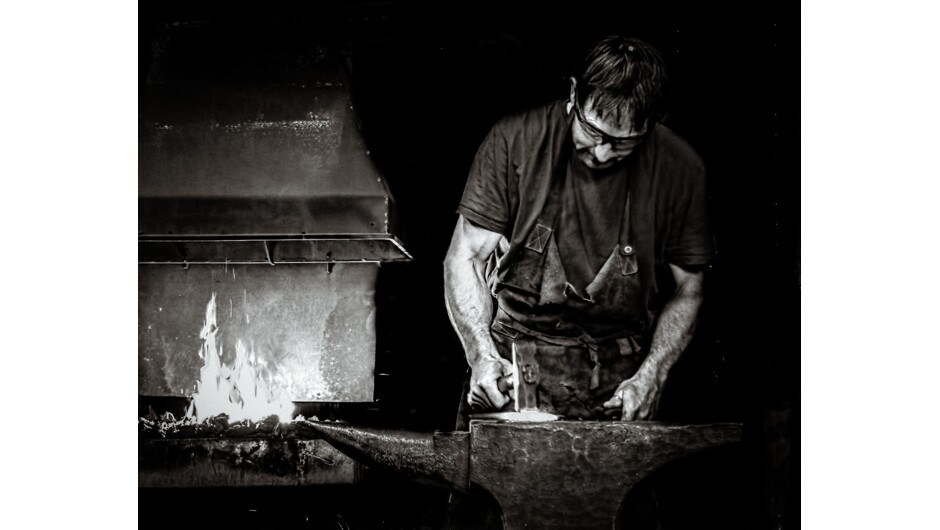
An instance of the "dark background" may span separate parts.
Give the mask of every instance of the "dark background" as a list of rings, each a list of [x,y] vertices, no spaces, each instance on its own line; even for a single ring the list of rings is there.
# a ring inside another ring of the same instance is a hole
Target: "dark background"
[[[350,68],[353,93],[366,143],[398,202],[400,237],[415,261],[382,266],[377,287],[378,331],[376,402],[369,410],[376,421],[407,429],[452,429],[466,362],[443,305],[442,263],[456,219],[455,212],[475,150],[495,121],[509,112],[567,97],[569,68],[589,42],[614,32],[643,37],[662,51],[671,67],[676,91],[667,125],[690,142],[703,158],[709,173],[709,205],[719,256],[708,272],[708,296],[697,338],[675,368],[664,394],[660,420],[693,422],[736,421],[745,422],[745,456],[720,461],[729,472],[722,479],[717,464],[700,463],[704,478],[689,481],[688,489],[726,486],[727,497],[717,500],[714,493],[685,504],[695,510],[717,505],[715,519],[726,527],[789,528],[799,526],[799,299],[800,257],[798,37],[795,12],[784,11],[778,2],[733,11],[621,2],[581,1],[549,5],[513,0],[500,2],[324,2],[300,9],[271,4],[240,8],[219,4],[140,4],[140,73],[144,91],[153,29],[169,23],[199,24],[209,30],[245,31],[277,63],[321,46],[343,56]],[[355,489],[317,492],[350,527],[435,527],[441,495],[377,474]],[[276,509],[255,491],[259,526],[311,521],[311,510],[299,507],[309,494],[299,490],[291,510]],[[182,492],[141,492],[141,523],[147,506],[179,502]],[[365,503],[376,509],[371,519],[355,508]],[[230,498],[231,492],[208,492],[201,495]],[[328,517],[327,527],[343,527]]]

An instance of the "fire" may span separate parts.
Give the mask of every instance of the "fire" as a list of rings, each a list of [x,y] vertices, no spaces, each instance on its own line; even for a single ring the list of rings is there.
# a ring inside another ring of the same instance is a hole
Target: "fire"
[[[204,362],[187,416],[200,422],[209,417],[226,414],[232,422],[247,420],[260,420],[275,414],[280,421],[289,421],[293,418],[294,405],[290,398],[290,382],[271,377],[266,381],[262,375],[264,372],[277,374],[277,370],[265,370],[267,363],[263,354],[245,346],[241,339],[235,341],[235,359],[230,365],[223,362],[223,347],[219,339],[220,328],[217,323],[216,310],[216,294],[212,293],[211,298],[207,306],[204,326],[200,333],[203,343],[199,353]],[[246,324],[250,324],[246,312]]]

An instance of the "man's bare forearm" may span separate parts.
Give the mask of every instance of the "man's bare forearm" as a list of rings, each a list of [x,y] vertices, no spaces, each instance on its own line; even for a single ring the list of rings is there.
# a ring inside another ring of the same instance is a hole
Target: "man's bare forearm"
[[[500,234],[480,228],[461,216],[458,220],[444,263],[444,275],[445,305],[451,322],[463,345],[468,363],[473,368],[483,359],[497,360],[499,356],[489,331],[494,312],[492,299],[483,272],[485,265],[494,251],[500,239]]]
[[[444,276],[445,280],[445,303],[450,320],[460,339],[467,357],[468,364],[472,367],[482,358],[499,358],[498,354],[490,334],[490,326],[493,316],[493,303],[482,272],[482,265],[473,260],[450,255],[445,262]]]
[[[650,351],[640,370],[646,376],[655,378],[660,384],[664,383],[671,368],[691,341],[697,324],[699,311],[704,299],[700,272],[691,279],[678,287],[674,296],[666,305],[659,317],[650,346]]]

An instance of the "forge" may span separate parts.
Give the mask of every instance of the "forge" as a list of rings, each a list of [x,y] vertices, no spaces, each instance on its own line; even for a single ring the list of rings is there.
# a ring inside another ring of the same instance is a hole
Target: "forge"
[[[370,403],[374,400],[376,281],[379,265],[412,259],[397,236],[396,203],[383,176],[374,165],[360,130],[346,65],[338,55],[319,47],[308,50],[303,63],[268,75],[268,57],[243,44],[245,35],[200,23],[163,25],[155,31],[146,83],[141,90],[139,121],[138,224],[138,395],[140,415],[139,480],[140,487],[251,486],[349,483],[356,480],[358,465],[322,441],[298,439],[287,423],[302,404]],[[225,58],[206,71],[204,60],[225,48]]]

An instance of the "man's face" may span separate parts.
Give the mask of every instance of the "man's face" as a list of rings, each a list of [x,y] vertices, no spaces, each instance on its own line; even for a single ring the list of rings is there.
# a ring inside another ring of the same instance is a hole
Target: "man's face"
[[[604,169],[620,162],[634,151],[645,138],[646,130],[634,130],[629,116],[623,121],[627,123],[615,123],[600,119],[594,111],[592,99],[589,97],[585,107],[579,107],[573,89],[570,102],[571,111],[576,114],[572,127],[572,136],[575,146],[578,159],[588,167],[592,169]]]

